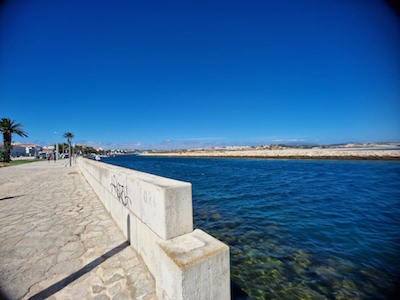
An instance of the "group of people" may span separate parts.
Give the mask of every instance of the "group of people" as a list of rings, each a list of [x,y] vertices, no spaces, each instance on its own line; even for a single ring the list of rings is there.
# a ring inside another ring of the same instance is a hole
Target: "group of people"
[[[74,160],[74,162],[76,161],[77,153],[73,153],[72,156]],[[49,163],[51,159],[51,155],[49,154],[48,153],[47,158],[47,159]],[[54,163],[55,162],[57,161],[57,155],[53,154]]]

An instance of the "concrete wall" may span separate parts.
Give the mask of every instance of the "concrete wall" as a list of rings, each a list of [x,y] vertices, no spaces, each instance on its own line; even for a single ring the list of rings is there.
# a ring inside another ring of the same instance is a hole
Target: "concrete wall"
[[[171,300],[190,299],[214,299],[219,300],[230,299],[230,272],[229,247],[199,229],[193,230],[192,201],[191,184],[102,163],[91,160],[79,158],[79,166],[83,174],[89,183],[131,244],[142,257],[155,279],[158,298]]]

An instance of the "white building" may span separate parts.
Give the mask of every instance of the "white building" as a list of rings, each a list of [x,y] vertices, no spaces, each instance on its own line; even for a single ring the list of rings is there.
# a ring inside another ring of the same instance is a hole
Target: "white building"
[[[26,144],[20,143],[13,143],[12,145],[11,154],[10,152],[11,157],[30,156],[34,157],[35,156],[37,152],[41,150],[41,147],[35,144],[31,144],[25,143]],[[2,151],[4,151],[4,146],[2,143],[0,146]]]

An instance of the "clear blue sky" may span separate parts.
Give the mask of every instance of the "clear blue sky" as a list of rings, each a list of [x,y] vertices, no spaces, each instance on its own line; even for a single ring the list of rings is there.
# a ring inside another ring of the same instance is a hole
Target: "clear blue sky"
[[[14,137],[15,141],[49,144],[56,141],[55,130],[61,134],[68,131],[75,134],[74,142],[109,148],[166,148],[208,145],[273,143],[294,141],[324,144],[342,142],[400,141],[400,17],[384,0],[227,1],[65,1],[15,0],[4,2],[0,8],[0,117],[8,117],[24,124],[29,138]]]

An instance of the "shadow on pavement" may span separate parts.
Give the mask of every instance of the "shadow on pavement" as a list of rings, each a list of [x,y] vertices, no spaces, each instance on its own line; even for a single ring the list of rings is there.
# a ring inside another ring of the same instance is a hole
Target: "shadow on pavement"
[[[109,258],[117,254],[130,245],[128,241],[123,243],[104,254],[78,271],[74,273],[62,280],[54,284],[28,299],[33,300],[44,299],[49,297],[59,291],[63,288],[87,273],[91,271]]]
[[[16,198],[21,197],[26,195],[18,195],[16,196],[9,196],[2,198],[0,198],[0,201],[5,200],[13,199]]]
[[[12,299],[7,296],[9,295],[7,295],[0,289],[0,300],[10,300]]]

